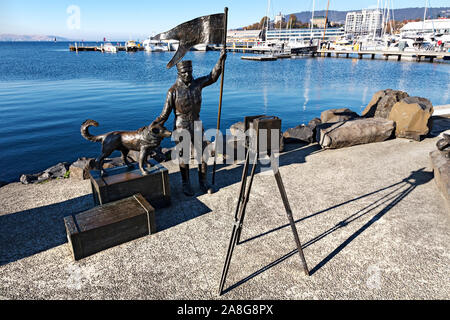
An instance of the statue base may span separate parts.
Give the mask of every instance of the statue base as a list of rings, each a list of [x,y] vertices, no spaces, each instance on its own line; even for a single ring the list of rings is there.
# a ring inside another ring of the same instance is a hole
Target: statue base
[[[69,216],[64,218],[65,225],[68,241],[74,260],[78,260],[93,254],[109,248],[156,232],[155,217],[154,209],[145,199],[142,195],[137,194],[130,197],[93,208],[84,212]]]
[[[152,159],[150,159],[151,166],[147,164],[147,169],[149,174],[144,176],[140,171],[137,163],[133,164],[133,168],[128,168],[127,166],[105,169],[105,175],[101,178],[99,170],[90,170],[90,178],[95,205],[101,205],[140,193],[154,208],[160,208],[169,206],[171,202],[168,169]]]

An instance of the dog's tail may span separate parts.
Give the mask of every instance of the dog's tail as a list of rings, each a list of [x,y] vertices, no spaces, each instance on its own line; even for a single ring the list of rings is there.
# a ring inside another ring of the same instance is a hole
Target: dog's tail
[[[86,139],[90,141],[97,142],[102,142],[104,138],[104,135],[100,135],[94,136],[90,134],[88,129],[91,125],[92,126],[98,127],[99,124],[96,121],[88,119],[89,120],[84,121],[81,127],[80,132],[81,130],[81,135]]]

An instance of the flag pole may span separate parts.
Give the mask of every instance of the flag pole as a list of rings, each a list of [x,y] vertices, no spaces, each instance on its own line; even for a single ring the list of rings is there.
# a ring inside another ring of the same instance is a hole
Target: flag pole
[[[225,61],[223,60],[222,59],[221,78],[220,89],[219,104],[217,122],[217,128],[215,140],[215,145],[214,160],[212,178],[212,183],[214,186],[215,182],[216,163],[217,155],[217,148],[218,140],[220,129],[220,121],[221,115],[222,101],[223,91],[224,77]],[[224,17],[224,28],[223,39],[222,44],[223,42],[223,48],[226,53],[226,49],[227,27],[227,23],[228,9],[226,6],[224,9],[225,16]]]

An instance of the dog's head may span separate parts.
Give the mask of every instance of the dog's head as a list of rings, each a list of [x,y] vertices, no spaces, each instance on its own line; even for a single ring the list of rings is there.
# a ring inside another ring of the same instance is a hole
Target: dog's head
[[[153,123],[149,126],[149,130],[148,130],[150,135],[159,140],[161,140],[167,137],[170,137],[172,133],[172,132],[168,130],[162,125],[158,123]]]

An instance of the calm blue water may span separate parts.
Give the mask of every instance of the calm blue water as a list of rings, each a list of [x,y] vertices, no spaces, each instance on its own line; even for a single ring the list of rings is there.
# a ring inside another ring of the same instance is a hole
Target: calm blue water
[[[101,127],[92,129],[95,134],[114,130],[133,130],[150,123],[161,112],[167,90],[176,78],[176,67],[166,71],[165,66],[174,53],[130,53],[104,54],[97,52],[69,52],[67,43],[0,43],[0,180],[17,180],[22,173],[36,173],[60,161],[73,161],[82,156],[95,157],[100,153],[100,145],[84,140],[79,133],[81,123],[88,118],[98,121]],[[348,107],[360,113],[376,91],[389,88],[407,91],[411,95],[418,95],[430,99],[434,105],[450,104],[450,64],[437,64],[372,60],[313,58],[285,59],[272,62],[257,62],[240,60],[241,54],[229,53],[226,66],[221,127],[226,128],[246,115],[266,113],[281,116],[284,129],[305,123],[328,108]],[[214,128],[216,124],[220,79],[216,84],[204,89],[201,115],[205,128]],[[195,76],[201,76],[210,72],[218,57],[218,52],[195,53],[190,51],[185,58],[193,60]],[[173,115],[166,124],[171,130]],[[165,145],[172,143],[166,139]]]

